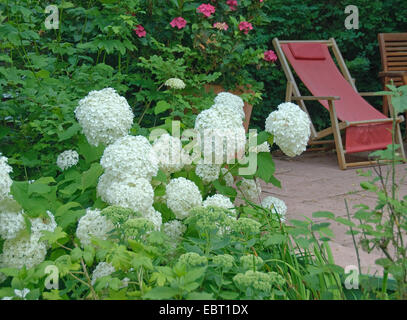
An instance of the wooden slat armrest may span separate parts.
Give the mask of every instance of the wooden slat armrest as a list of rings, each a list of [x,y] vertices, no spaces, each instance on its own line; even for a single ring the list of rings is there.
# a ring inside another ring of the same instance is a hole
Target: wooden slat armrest
[[[317,100],[315,101],[324,100],[340,100],[340,97],[336,96],[294,96],[296,97],[291,97],[291,100]]]
[[[379,72],[379,77],[400,77],[407,76],[407,71],[382,71],[384,72]]]
[[[359,92],[360,96],[383,96],[387,95],[387,94],[372,92]],[[389,96],[391,92],[389,90]]]
[[[393,122],[393,119],[389,118],[387,119],[376,119],[372,120],[354,121],[348,122],[348,126],[354,126],[366,124],[385,123]],[[399,123],[403,122],[404,121],[404,117],[402,116],[400,116],[396,118],[396,122]]]

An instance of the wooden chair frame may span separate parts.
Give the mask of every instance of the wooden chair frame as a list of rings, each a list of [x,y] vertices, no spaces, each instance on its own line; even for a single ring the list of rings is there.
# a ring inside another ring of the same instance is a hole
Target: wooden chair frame
[[[379,72],[379,78],[381,78],[384,90],[389,90],[385,85],[391,84],[392,80],[395,86],[407,85],[407,33],[378,33],[378,39],[383,71]],[[383,113],[387,116],[389,112],[389,104],[388,99],[385,95],[383,98]],[[407,118],[407,111],[405,115]]]
[[[301,109],[309,115],[304,101],[320,101],[324,100],[328,101],[331,124],[332,126],[317,132],[311,121],[311,136],[308,145],[319,145],[331,143],[335,144],[339,168],[343,170],[352,167],[364,166],[378,164],[378,161],[347,162],[345,158],[346,152],[343,146],[341,132],[347,128],[353,126],[370,123],[382,123],[393,122],[393,119],[382,119],[359,121],[347,121],[339,122],[336,114],[335,105],[335,100],[341,100],[336,96],[302,96],[297,85],[289,64],[281,47],[281,44],[286,44],[296,42],[301,43],[314,42],[325,44],[332,50],[337,61],[341,72],[344,77],[356,91],[362,96],[373,96],[377,94],[371,92],[359,93],[355,85],[355,81],[351,76],[338,47],[335,40],[332,38],[328,40],[288,41],[281,41],[274,37],[273,43],[287,79],[286,102],[297,101]],[[404,121],[403,117],[399,116],[396,121],[396,143],[401,145],[401,156],[406,159],[400,129],[400,122]],[[320,140],[330,135],[334,135],[334,140]],[[393,109],[390,102],[390,109],[392,115]]]

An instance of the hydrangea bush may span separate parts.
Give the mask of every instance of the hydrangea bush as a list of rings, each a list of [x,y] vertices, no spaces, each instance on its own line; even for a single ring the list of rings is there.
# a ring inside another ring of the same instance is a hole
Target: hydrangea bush
[[[0,259],[0,272],[3,289],[0,294],[7,298],[18,298],[13,290],[27,290],[27,297],[34,299],[102,299],[106,298],[147,299],[189,298],[246,299],[294,298],[296,292],[290,288],[292,277],[284,273],[281,265],[272,261],[281,258],[282,251],[275,246],[290,246],[288,234],[283,223],[287,208],[282,200],[271,197],[261,200],[261,180],[279,186],[279,182],[273,175],[274,164],[269,150],[273,136],[265,131],[253,136],[245,134],[243,126],[243,102],[241,98],[223,91],[214,99],[212,107],[203,111],[196,117],[194,135],[186,135],[187,129],[175,136],[178,122],[173,121],[172,132],[151,129],[148,135],[133,135],[129,130],[133,116],[125,98],[118,95],[114,89],[107,88],[83,98],[75,112],[87,142],[59,155],[55,165],[61,169],[56,177],[42,177],[34,181],[12,181],[9,175],[12,170],[5,156],[1,158],[0,236],[2,240]],[[45,270],[50,266],[58,269],[56,282],[51,286],[45,282]],[[256,155],[253,172],[248,172],[248,155]],[[180,276],[190,280],[186,287],[179,280]],[[273,113],[267,120],[266,128],[272,124]],[[289,249],[291,259],[297,259],[293,250]],[[225,129],[230,130],[231,134],[223,135]],[[306,136],[308,132],[304,128],[301,136]],[[291,130],[280,125],[280,130]]]

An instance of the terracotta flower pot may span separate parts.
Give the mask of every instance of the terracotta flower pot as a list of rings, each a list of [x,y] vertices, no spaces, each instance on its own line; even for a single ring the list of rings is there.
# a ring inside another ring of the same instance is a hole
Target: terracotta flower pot
[[[249,125],[252,111],[253,107],[252,105],[246,102],[244,104],[244,111],[245,115],[244,126],[247,133],[248,131]],[[209,84],[205,85],[205,87],[206,92],[208,92],[212,91],[216,94],[226,91],[221,85],[213,84]],[[232,91],[228,91],[231,93],[239,96],[245,93],[248,93],[255,94],[255,92],[249,89],[250,87],[248,88],[244,86],[239,86],[238,88]]]

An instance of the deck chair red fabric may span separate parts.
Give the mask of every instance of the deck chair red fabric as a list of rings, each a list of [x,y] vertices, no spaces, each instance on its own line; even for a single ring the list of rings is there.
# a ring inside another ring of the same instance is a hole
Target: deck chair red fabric
[[[335,105],[337,116],[340,120],[352,122],[357,121],[383,119],[387,119],[387,117],[372,106],[364,99],[360,95],[341,74],[331,56],[327,45],[323,43],[312,43],[314,42],[300,43],[293,42],[280,45],[286,57],[299,77],[311,93],[315,96],[339,96],[340,100],[336,101]],[[392,142],[391,129],[392,131],[392,122],[384,123],[363,124],[346,128],[346,153],[353,153],[373,150],[384,149]],[[325,108],[329,110],[328,101],[320,101]]]

